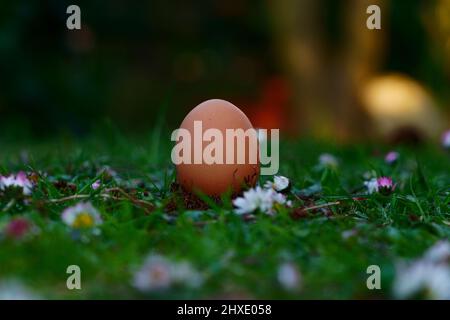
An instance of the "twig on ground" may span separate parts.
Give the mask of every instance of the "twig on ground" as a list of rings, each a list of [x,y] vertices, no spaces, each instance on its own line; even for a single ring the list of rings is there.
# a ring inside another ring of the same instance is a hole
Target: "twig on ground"
[[[69,196],[61,198],[55,199],[48,199],[47,202],[53,203],[57,203],[64,202],[68,201],[81,199],[85,199],[90,197],[90,195],[82,194],[77,194],[75,195]]]
[[[154,210],[155,206],[150,202],[143,200],[137,199],[126,193],[123,189],[115,187],[117,188],[113,188],[105,189],[104,192],[99,194],[100,198],[107,199],[118,201],[128,200],[137,206],[142,208],[147,212],[145,213],[150,213]],[[46,202],[53,203],[59,203],[74,200],[82,199],[86,199],[91,197],[91,195],[85,194],[78,194],[74,195],[56,199],[50,199]],[[110,193],[115,193],[113,192],[120,193],[122,197],[115,196]]]
[[[306,207],[302,209],[307,211],[310,210],[314,210],[323,208],[335,205],[339,205],[341,203],[338,201],[334,202],[330,202],[323,204],[307,207]]]

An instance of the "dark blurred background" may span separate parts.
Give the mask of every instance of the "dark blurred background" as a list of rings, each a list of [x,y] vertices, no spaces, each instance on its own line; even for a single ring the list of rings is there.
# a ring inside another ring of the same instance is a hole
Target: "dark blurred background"
[[[388,137],[402,130],[425,137],[435,136],[447,126],[450,101],[450,0],[421,1],[417,0],[366,1],[294,0],[103,1],[2,1],[0,13],[0,131],[3,136],[25,131],[38,138],[64,132],[80,135],[88,134],[107,119],[125,131],[146,132],[161,118],[169,128],[175,128],[191,108],[206,99],[221,98],[231,101],[245,111],[256,127],[278,127],[293,136],[305,134],[342,140],[375,136]],[[82,30],[67,30],[66,25],[66,9],[72,3],[81,7]],[[381,7],[382,30],[366,29],[366,9],[372,3]]]

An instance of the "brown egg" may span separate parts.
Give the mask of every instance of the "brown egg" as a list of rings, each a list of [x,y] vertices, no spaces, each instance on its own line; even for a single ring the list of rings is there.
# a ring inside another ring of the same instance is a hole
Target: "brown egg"
[[[227,134],[235,131],[226,129],[242,129],[241,132],[248,130],[256,134],[249,119],[239,108],[224,100],[212,99],[204,102],[195,107],[183,120],[180,129],[186,129],[190,136],[190,149],[185,149],[177,154],[184,159],[191,159],[190,163],[184,162],[176,165],[177,179],[181,186],[191,192],[199,191],[205,194],[218,196],[228,191],[236,193],[246,186],[254,186],[258,180],[260,168],[259,166],[258,145],[257,139],[245,139],[245,143],[238,143],[237,139],[227,139]],[[177,139],[179,144],[183,139],[178,134]],[[214,134],[207,135],[208,129],[217,129],[210,131]],[[208,160],[206,156],[211,155],[214,161]],[[199,121],[201,121],[201,136],[199,133]],[[199,146],[195,152],[195,145]],[[213,141],[216,148],[213,150]]]

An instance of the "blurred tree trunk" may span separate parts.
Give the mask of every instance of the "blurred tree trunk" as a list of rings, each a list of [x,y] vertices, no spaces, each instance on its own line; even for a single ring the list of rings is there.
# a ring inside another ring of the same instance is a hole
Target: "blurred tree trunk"
[[[369,121],[358,101],[358,94],[360,87],[380,66],[383,56],[383,46],[386,24],[383,18],[387,16],[386,7],[382,5],[383,0],[350,0],[339,3],[337,12],[326,12],[332,3],[335,8],[337,3],[329,0],[269,0],[272,15],[275,39],[282,65],[293,89],[293,102],[296,122],[294,127],[298,133],[306,133],[321,137],[342,140],[365,135],[368,131]],[[381,6],[382,30],[368,30],[365,22],[369,16],[366,12],[367,7],[373,3]],[[337,30],[330,30],[329,17],[325,13],[337,15],[331,18],[338,19]],[[337,44],[332,41],[337,34],[341,34]]]

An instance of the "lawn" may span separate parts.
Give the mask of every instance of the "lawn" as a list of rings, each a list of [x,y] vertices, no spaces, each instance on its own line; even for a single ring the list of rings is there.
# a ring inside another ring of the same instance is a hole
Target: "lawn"
[[[280,206],[272,216],[257,211],[252,215],[239,215],[234,212],[229,196],[218,202],[202,197],[204,204],[196,208],[197,203],[185,205],[185,198],[174,188],[175,172],[170,160],[170,134],[158,128],[145,137],[125,137],[115,131],[79,140],[68,137],[33,143],[5,142],[0,145],[0,174],[5,175],[25,171],[33,185],[28,196],[19,188],[5,188],[0,193],[0,291],[13,287],[42,298],[85,299],[112,298],[282,298],[293,299],[316,298],[345,299],[397,298],[393,289],[400,264],[420,260],[426,251],[440,240],[448,240],[450,236],[450,155],[437,146],[399,147],[366,144],[341,146],[309,140],[282,141],[280,148],[280,175],[290,178],[291,188],[285,193],[293,207]],[[61,212],[81,202],[90,202],[100,215],[102,222],[94,227],[79,228],[64,222]],[[370,175],[392,177],[395,184],[394,192],[368,194],[364,183]],[[81,272],[81,290],[69,290],[66,286],[68,265],[79,265]],[[381,272],[381,289],[369,290],[366,285],[369,265],[379,265]],[[387,164],[383,156],[392,149],[400,154],[395,164]],[[333,155],[338,164],[320,164],[318,158],[325,153]],[[427,298],[434,292],[423,288],[411,297]],[[272,177],[260,177],[262,184]]]

